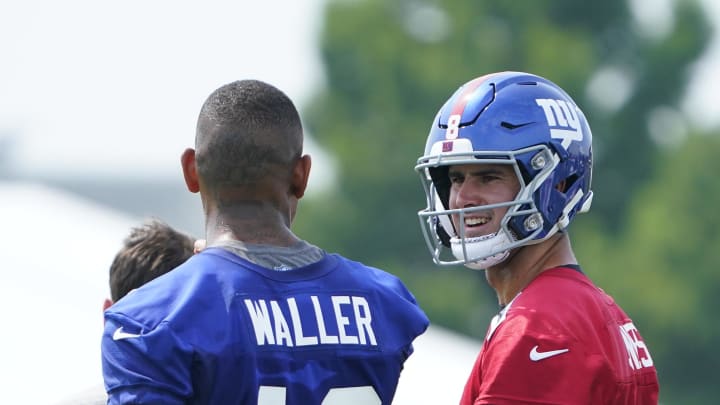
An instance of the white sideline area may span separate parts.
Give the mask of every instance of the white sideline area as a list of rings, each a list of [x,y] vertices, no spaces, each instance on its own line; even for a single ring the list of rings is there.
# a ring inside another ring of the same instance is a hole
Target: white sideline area
[[[0,379],[3,383],[3,404],[55,404],[102,383],[99,342],[102,331],[102,302],[109,293],[107,273],[111,261],[131,227],[138,225],[142,219],[128,216],[69,193],[33,183],[0,181],[0,318],[2,325],[0,336]],[[458,402],[465,382],[480,347],[480,342],[434,325],[415,342],[415,352],[408,360],[403,371],[394,404],[433,404]]]

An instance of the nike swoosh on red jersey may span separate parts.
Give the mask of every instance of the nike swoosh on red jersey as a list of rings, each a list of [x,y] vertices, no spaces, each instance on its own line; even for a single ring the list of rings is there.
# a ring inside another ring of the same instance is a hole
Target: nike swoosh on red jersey
[[[531,361],[539,361],[551,357],[568,352],[569,348],[549,351],[540,352],[537,350],[539,346],[537,345],[532,348],[529,356]]]

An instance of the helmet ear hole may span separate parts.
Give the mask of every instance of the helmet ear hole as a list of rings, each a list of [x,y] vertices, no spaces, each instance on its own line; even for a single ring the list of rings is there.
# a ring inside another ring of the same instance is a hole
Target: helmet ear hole
[[[568,187],[567,186],[567,179],[561,181],[555,185],[556,190],[560,191],[561,193],[565,193]]]
[[[563,180],[556,184],[555,188],[559,191],[565,194],[569,191],[576,182],[578,178],[577,174],[572,174],[574,175],[569,176]]]

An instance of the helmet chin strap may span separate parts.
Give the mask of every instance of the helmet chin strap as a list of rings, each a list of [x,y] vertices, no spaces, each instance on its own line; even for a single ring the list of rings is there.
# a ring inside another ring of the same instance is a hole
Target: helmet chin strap
[[[463,239],[455,236],[450,239],[451,249],[454,256],[459,260],[465,261],[464,265],[469,268],[476,270],[483,270],[502,262],[509,256],[509,249],[495,253],[498,249],[511,243],[505,232],[495,232],[497,233]]]

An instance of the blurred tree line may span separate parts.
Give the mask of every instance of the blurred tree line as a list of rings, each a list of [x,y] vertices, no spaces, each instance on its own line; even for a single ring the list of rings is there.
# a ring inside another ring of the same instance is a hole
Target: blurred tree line
[[[486,73],[504,70],[528,71],[547,77],[568,91],[583,109],[593,130],[595,159],[593,183],[595,198],[591,212],[577,218],[571,229],[575,250],[586,273],[614,297],[635,320],[651,350],[660,376],[662,403],[709,403],[720,394],[715,370],[720,366],[720,324],[714,310],[720,306],[720,252],[720,217],[715,210],[720,194],[716,173],[720,173],[720,141],[716,134],[684,133],[678,106],[691,77],[691,64],[701,55],[710,40],[711,28],[702,8],[693,1],[675,1],[672,24],[659,33],[642,28],[626,1],[579,2],[571,0],[481,2],[473,0],[358,0],[330,1],[326,7],[321,44],[327,84],[309,103],[303,114],[307,131],[338,159],[337,183],[331,192],[301,204],[295,231],[316,244],[395,273],[407,283],[433,322],[482,339],[491,316],[498,310],[495,296],[481,273],[462,268],[440,268],[432,264],[420,231],[417,211],[424,207],[424,196],[413,164],[423,152],[426,136],[437,110],[460,84]]]

